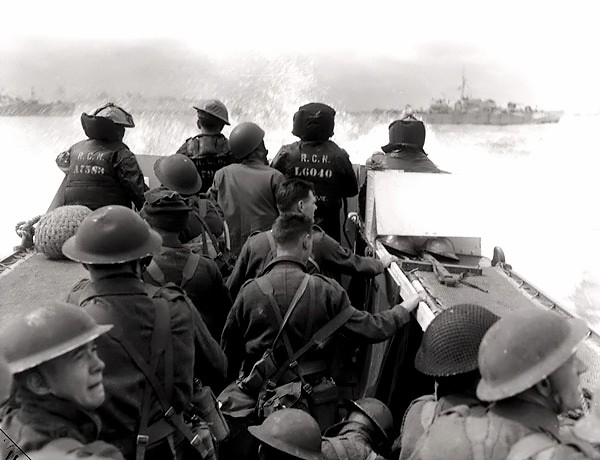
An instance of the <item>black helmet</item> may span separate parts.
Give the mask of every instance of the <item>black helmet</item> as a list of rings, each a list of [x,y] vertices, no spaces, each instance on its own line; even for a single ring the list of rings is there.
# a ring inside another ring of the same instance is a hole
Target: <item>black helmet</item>
[[[154,172],[158,180],[167,187],[183,195],[192,195],[198,193],[202,186],[202,180],[193,162],[186,155],[180,154],[176,154],[159,158],[154,164]]]
[[[421,344],[415,358],[415,368],[424,374],[436,377],[447,377],[472,371],[478,369],[478,350],[483,337],[489,328],[500,318],[487,309],[478,305],[470,304],[459,304],[441,312],[433,320],[424,332]]]
[[[234,127],[230,134],[229,141],[230,149],[232,154],[236,160],[241,160],[245,158],[255,151],[260,146],[263,141],[265,133],[257,124],[250,122],[243,122]]]
[[[454,245],[450,239],[445,237],[436,237],[427,239],[422,250],[438,258],[445,258],[457,262],[460,260],[456,255]]]
[[[423,152],[424,152],[423,148],[426,135],[425,127],[422,121],[417,120],[414,116],[410,115],[402,119],[392,122],[389,126],[389,143],[381,148],[386,154],[396,150],[404,148],[408,148]]]
[[[92,139],[102,140],[110,142],[119,141],[123,138],[124,128],[130,128],[135,126],[132,115],[113,103],[108,103],[97,109],[90,115],[83,113],[81,116],[81,124],[87,136]]]
[[[386,235],[378,238],[383,245],[394,255],[399,257],[406,256],[417,256],[417,251],[416,247],[412,238],[408,236],[392,235]]]
[[[293,122],[293,128],[292,133],[304,141],[327,141],[334,133],[335,116],[336,112],[332,107],[322,103],[310,103],[300,107],[294,115]]]

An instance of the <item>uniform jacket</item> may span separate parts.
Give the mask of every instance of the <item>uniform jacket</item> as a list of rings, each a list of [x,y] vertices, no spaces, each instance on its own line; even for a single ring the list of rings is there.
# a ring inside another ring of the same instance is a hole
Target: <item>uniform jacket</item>
[[[450,451],[453,459],[494,460],[503,460],[514,453],[515,445],[523,438],[534,433],[539,434],[549,442],[541,451],[536,449],[527,456],[519,456],[514,459],[555,460],[580,460],[600,457],[600,453],[584,443],[577,445],[564,442],[560,439],[558,418],[551,410],[535,402],[517,396],[494,404],[478,415],[461,413],[461,405],[439,416],[418,442],[410,459],[417,460],[447,459]]]
[[[324,460],[384,460],[386,459],[373,450],[371,438],[366,431],[357,423],[350,423],[343,428],[337,436],[333,437],[324,437],[321,446],[322,453]]]
[[[101,429],[99,417],[80,408],[72,402],[51,395],[37,396],[21,386],[17,391],[17,401],[20,407],[9,409],[2,419],[1,428],[22,450],[29,454],[35,451],[56,450],[65,455],[82,456],[95,455],[102,458],[123,460],[123,454],[114,446],[98,440]],[[0,451],[3,459],[7,458],[12,446],[3,442]]]
[[[282,146],[278,153],[272,162],[272,166],[280,171],[288,178],[296,177],[313,182],[318,203],[318,207],[315,214],[315,221],[329,234],[339,241],[339,215],[342,198],[354,196],[358,193],[358,186],[355,174],[347,152],[332,141],[300,141]]]
[[[341,334],[350,339],[368,343],[380,342],[392,336],[403,325],[409,321],[410,315],[405,309],[396,308],[373,315],[353,308],[344,289],[335,281],[320,275],[311,275],[311,281],[290,318],[286,330],[293,349],[297,350],[309,340],[313,333],[346,308],[351,308],[354,312],[350,318],[334,335]],[[235,380],[240,370],[246,375],[254,364],[272,344],[279,328],[270,306],[268,298],[260,289],[255,280],[246,283],[242,288],[227,319],[221,342],[222,347],[228,359],[228,380]],[[302,262],[289,258],[276,258],[266,267],[264,277],[268,277],[274,288],[274,296],[283,316],[304,276],[306,268]],[[332,347],[326,347],[324,351],[318,350],[312,354],[322,358]],[[308,362],[311,352],[305,355]]]
[[[213,185],[210,191],[212,196],[222,209],[230,231],[231,247],[231,254],[238,255],[243,244],[251,233],[270,229],[278,214],[275,202],[275,194],[280,183],[284,180],[284,176],[278,171],[266,165],[259,159],[249,158],[240,164],[232,164],[216,172]]]
[[[88,139],[73,145],[69,150],[58,155],[56,163],[66,174],[65,199],[64,204],[69,205],[77,204],[86,206],[93,210],[106,205],[115,204],[130,207],[132,202],[138,210],[142,208],[144,201],[144,194],[148,189],[144,182],[143,174],[134,155],[125,144],[119,141],[115,142],[110,142],[93,139]]]
[[[413,451],[418,440],[421,436],[440,414],[458,405],[464,405],[470,408],[476,406],[481,406],[481,402],[474,396],[466,394],[460,394],[444,396],[436,400],[435,395],[432,394],[423,396],[412,401],[405,413],[401,428],[400,436],[395,443],[394,451],[400,449],[400,460],[405,460],[409,458]]]
[[[440,173],[444,172],[437,167],[428,157],[426,153],[420,151],[406,150],[401,151],[395,151],[387,154],[380,152],[374,154],[367,160],[366,164],[367,168],[377,170],[384,169],[403,170],[406,172],[419,172]]]
[[[210,231],[215,238],[219,238],[224,233],[224,223],[223,214],[218,205],[212,202],[209,198],[194,197],[191,204],[192,210],[189,215],[186,227],[180,235],[180,240],[185,243],[200,235],[206,230]]]
[[[328,235],[319,227],[315,225],[313,229],[313,246],[312,259],[307,266],[310,273],[319,273],[329,276],[340,274],[353,275],[358,274],[373,276],[383,272],[385,268],[380,260],[370,257],[362,257],[355,254]],[[274,256],[266,231],[262,232],[249,238],[243,246],[233,271],[227,281],[227,285],[234,299],[245,281],[258,277]]]
[[[213,181],[216,171],[234,162],[230,151],[229,144],[227,139],[224,135],[220,134],[199,134],[186,140],[182,146],[177,150],[176,154],[183,154],[189,157],[194,162],[202,180],[202,186],[199,192],[206,192],[210,187]]]
[[[163,238],[163,246],[158,254],[153,255],[153,260],[158,266],[162,272],[166,281],[170,282],[182,287],[201,315],[215,341],[219,341],[224,324],[232,305],[232,301],[216,263],[207,257],[200,254],[198,264],[192,278],[183,286],[181,286],[183,270],[192,251],[175,242],[168,242]],[[144,274],[144,281],[157,286],[161,285],[159,280],[155,280],[147,270]]]
[[[169,302],[171,321],[171,336],[174,360],[173,365],[174,382],[171,404],[178,413],[188,406],[191,399],[194,374],[207,384],[211,377],[220,376],[221,381],[226,365],[223,355],[198,313],[187,301],[184,292],[174,286],[161,289],[158,295]],[[150,354],[150,341],[154,324],[157,299],[150,297],[147,293],[147,285],[134,276],[111,276],[94,282],[82,282],[75,287],[76,292],[69,300],[78,299],[79,304],[101,324],[106,323],[118,324],[127,333],[126,337],[147,362]],[[107,396],[105,403],[98,410],[103,426],[102,438],[118,446],[126,444],[136,437],[140,413],[145,377],[119,343],[108,333],[96,339],[99,357],[105,362],[104,383]],[[149,420],[150,424],[162,418],[163,411],[153,393]],[[156,374],[159,381],[165,382],[164,355],[159,361]]]

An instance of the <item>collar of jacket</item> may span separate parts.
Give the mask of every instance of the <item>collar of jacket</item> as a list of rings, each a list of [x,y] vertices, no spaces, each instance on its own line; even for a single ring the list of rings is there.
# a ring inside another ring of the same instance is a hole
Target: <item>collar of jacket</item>
[[[101,427],[100,419],[97,415],[82,409],[73,402],[51,395],[39,396],[21,386],[16,393],[17,402],[21,404],[17,415],[23,424],[32,426],[36,431],[47,433],[51,438],[62,437],[70,437],[85,443],[89,443],[98,439]]]
[[[103,278],[96,281],[92,281],[87,284],[83,290],[79,298],[79,304],[94,297],[110,295],[146,295],[146,291],[143,282],[134,275],[122,275]]]
[[[537,403],[518,396],[501,401],[491,406],[490,411],[498,415],[515,421],[531,429],[536,430],[541,429],[552,434],[557,438],[559,434],[559,421],[557,416],[552,410]]]
[[[162,241],[162,245],[163,247],[172,248],[182,248],[183,246],[179,239],[178,235],[176,234],[170,233],[161,234],[161,235],[163,239]]]
[[[281,257],[277,257],[272,260],[264,269],[262,273],[265,274],[271,271],[276,265],[287,264],[295,265],[299,267],[303,272],[307,272],[306,264],[298,259],[294,258],[290,256],[283,256]]]

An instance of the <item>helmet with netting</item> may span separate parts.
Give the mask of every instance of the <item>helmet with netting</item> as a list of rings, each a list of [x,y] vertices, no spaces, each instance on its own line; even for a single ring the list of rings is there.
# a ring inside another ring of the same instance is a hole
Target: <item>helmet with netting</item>
[[[433,320],[425,331],[415,359],[415,368],[424,374],[436,377],[448,377],[469,372],[478,369],[478,352],[480,344],[487,330],[500,318],[485,308],[475,304],[459,304],[441,312]]]

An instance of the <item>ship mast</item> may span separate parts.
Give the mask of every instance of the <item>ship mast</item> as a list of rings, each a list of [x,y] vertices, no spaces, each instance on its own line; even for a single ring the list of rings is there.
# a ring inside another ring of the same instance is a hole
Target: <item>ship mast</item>
[[[463,65],[462,73],[460,91],[461,89],[461,100],[464,100],[465,98],[466,79],[465,76],[464,67]]]

